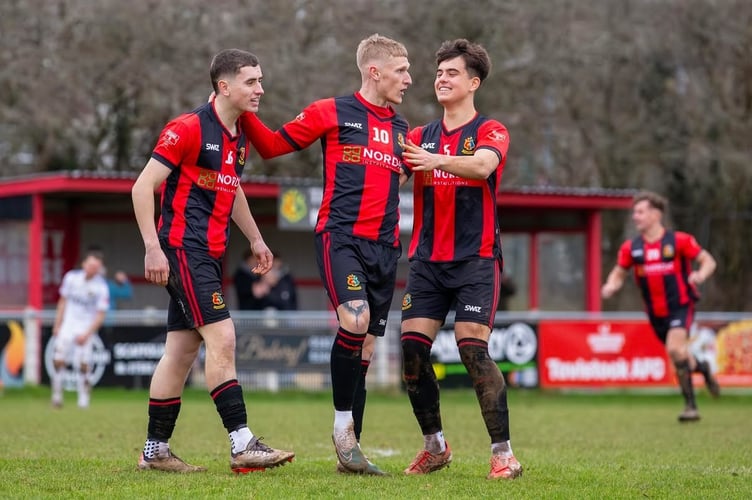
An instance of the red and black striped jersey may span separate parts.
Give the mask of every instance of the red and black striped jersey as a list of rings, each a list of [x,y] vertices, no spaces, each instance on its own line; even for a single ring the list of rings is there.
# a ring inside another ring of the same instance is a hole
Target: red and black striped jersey
[[[499,161],[498,166],[492,175],[485,179],[466,179],[439,169],[426,172],[417,172],[414,176],[414,219],[412,236],[408,254],[410,259],[435,262],[461,261],[476,258],[501,258],[501,245],[497,206],[497,192],[500,184],[509,144],[509,135],[505,126],[499,122],[477,114],[470,122],[454,130],[447,131],[441,119],[411,130],[409,136],[412,142],[433,153],[458,156],[473,155],[478,149],[489,149],[497,154]]]
[[[249,145],[244,133],[233,135],[219,120],[212,103],[208,103],[193,111],[179,116],[166,125],[151,156],[172,170],[165,182],[161,200],[161,212],[158,226],[159,238],[172,247],[206,251],[215,258],[221,258],[225,252],[229,236],[230,219],[237,190],[245,163]]]
[[[404,141],[408,128],[407,121],[395,112],[392,107],[379,107],[367,102],[359,93],[350,95],[319,100],[309,105],[295,118],[274,132],[265,127],[255,115],[246,112],[241,119],[243,127],[262,157],[267,158],[306,148],[318,139],[321,143],[323,154],[323,192],[315,232],[337,232],[395,247],[399,247],[399,177],[404,168],[399,143]]]
[[[651,316],[662,317],[669,316],[669,311],[699,300],[699,295],[695,287],[689,283],[688,277],[692,270],[692,263],[703,249],[693,236],[683,232],[666,230],[661,238],[653,242],[647,242],[640,236],[624,242],[620,248],[617,263],[621,268],[628,269],[634,266],[634,277],[643,297],[648,312]]]

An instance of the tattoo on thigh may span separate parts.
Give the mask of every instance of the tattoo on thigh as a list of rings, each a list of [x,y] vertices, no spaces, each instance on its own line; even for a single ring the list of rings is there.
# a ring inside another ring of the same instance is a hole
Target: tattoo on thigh
[[[356,300],[350,301],[344,304],[345,309],[354,315],[356,325],[360,326],[360,319],[363,315],[369,311],[368,302],[361,300]]]

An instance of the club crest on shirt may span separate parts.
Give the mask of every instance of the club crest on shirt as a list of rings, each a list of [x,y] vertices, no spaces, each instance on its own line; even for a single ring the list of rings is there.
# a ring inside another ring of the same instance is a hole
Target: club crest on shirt
[[[476,146],[474,138],[471,136],[469,136],[464,139],[463,143],[462,154],[468,155],[472,155],[474,152]]]
[[[216,310],[224,309],[226,306],[223,296],[221,292],[214,292],[212,295],[212,300],[213,308]]]
[[[347,281],[347,289],[353,291],[357,291],[362,290],[362,287],[359,279],[358,276],[357,276],[353,274],[349,274],[346,279]]]
[[[412,298],[410,293],[406,293],[403,297],[402,304],[402,309],[403,311],[408,309],[412,307]]]
[[[664,258],[673,258],[675,254],[675,250],[673,246],[669,244],[667,244],[663,246],[662,253]]]

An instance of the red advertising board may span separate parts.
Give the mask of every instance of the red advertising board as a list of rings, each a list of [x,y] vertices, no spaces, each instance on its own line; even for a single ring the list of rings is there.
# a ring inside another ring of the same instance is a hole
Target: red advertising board
[[[663,345],[655,336],[646,321],[562,320],[542,320],[539,324],[539,366],[541,387],[555,388],[570,387],[612,387],[669,386],[674,384],[674,375]]]

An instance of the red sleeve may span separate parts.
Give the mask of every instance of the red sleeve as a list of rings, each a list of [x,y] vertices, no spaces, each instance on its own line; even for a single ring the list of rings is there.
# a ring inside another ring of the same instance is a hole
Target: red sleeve
[[[176,168],[188,157],[192,154],[191,148],[195,149],[200,144],[200,140],[196,140],[196,127],[190,127],[188,121],[193,115],[183,115],[168,123],[162,131],[157,144],[151,156],[172,169]]]
[[[697,258],[700,253],[703,250],[693,235],[683,232],[676,231],[675,234],[677,249],[677,254],[693,260]]]
[[[240,125],[242,129],[262,158],[268,159],[292,152],[296,149],[283,137],[280,131],[272,131],[259,119],[255,113],[246,112],[241,115],[240,120]]]
[[[501,164],[506,157],[510,140],[507,128],[499,122],[494,120],[488,120],[479,127],[477,139],[478,143],[475,150],[483,148],[493,150],[499,157],[499,161]]]
[[[280,131],[291,144],[298,150],[304,149],[327,134],[332,129],[338,128],[338,121],[334,98],[317,100],[308,106],[292,120],[285,124]]]
[[[625,269],[629,269],[633,264],[631,252],[631,241],[627,239],[621,246],[618,252],[617,261],[617,265]]]
[[[241,126],[262,158],[266,159],[304,149],[323,136],[333,127],[337,124],[336,112],[333,98],[319,100],[311,104],[293,119],[276,131],[271,131],[254,113],[244,113],[241,117]]]

